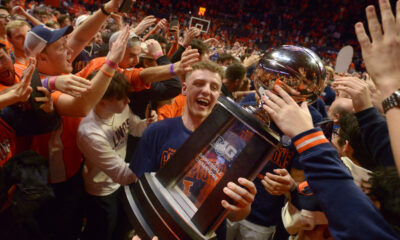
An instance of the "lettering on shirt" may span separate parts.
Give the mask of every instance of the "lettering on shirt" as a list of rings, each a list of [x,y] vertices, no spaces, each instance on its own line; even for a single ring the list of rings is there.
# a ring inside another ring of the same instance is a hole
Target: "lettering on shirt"
[[[287,168],[289,165],[291,161],[294,156],[294,152],[286,148],[282,147],[281,147],[274,153],[270,160],[272,162],[281,168]]]
[[[113,134],[113,150],[117,149],[126,139],[129,129],[129,119],[126,119],[121,125],[121,126],[116,129]]]
[[[172,155],[174,155],[176,151],[176,149],[168,148],[168,150],[165,150],[162,152],[160,164],[160,168],[161,168],[168,162]]]

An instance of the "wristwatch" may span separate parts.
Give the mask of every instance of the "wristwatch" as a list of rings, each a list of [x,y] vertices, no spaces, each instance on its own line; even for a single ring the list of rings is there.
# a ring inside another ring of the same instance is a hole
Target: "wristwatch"
[[[383,101],[382,102],[382,106],[385,114],[389,109],[396,107],[400,107],[400,89],[396,91],[392,94],[392,95],[388,97]]]

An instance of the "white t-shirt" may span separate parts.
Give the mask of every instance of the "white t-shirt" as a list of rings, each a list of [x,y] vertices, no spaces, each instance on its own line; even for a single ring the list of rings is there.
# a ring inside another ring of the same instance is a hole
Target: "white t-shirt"
[[[141,136],[146,127],[146,120],[142,120],[136,115],[132,113],[127,105],[123,112],[119,114],[114,114],[110,119],[100,119],[92,109],[90,112],[81,122],[78,129],[77,144],[85,158],[85,163],[83,171],[83,176],[86,190],[89,194],[97,196],[105,196],[110,194],[117,190],[122,185],[130,184],[135,180],[136,176],[129,168],[129,164],[124,161],[126,153],[128,134],[135,136]]]

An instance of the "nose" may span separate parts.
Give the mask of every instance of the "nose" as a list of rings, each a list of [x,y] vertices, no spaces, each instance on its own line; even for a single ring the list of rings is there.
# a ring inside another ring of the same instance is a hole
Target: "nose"
[[[211,85],[209,84],[205,84],[203,88],[202,89],[202,94],[205,96],[209,96],[211,93]]]
[[[139,56],[138,55],[134,57],[133,58],[133,65],[132,63],[133,66],[132,67],[136,66],[139,62]]]

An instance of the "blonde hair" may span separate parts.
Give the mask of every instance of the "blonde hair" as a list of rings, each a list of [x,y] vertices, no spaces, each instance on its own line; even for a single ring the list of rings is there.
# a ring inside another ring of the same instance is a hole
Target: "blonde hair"
[[[185,79],[187,79],[190,75],[190,74],[196,70],[207,70],[211,72],[216,73],[220,76],[221,80],[224,79],[225,73],[222,67],[215,63],[207,60],[205,61],[201,61],[197,63],[196,63],[191,66],[193,70],[190,72],[186,74]]]
[[[10,21],[7,25],[6,28],[6,32],[8,37],[11,38],[11,34],[12,30],[23,27],[24,26],[28,26],[30,28],[32,27],[28,24],[29,23],[23,20],[12,20],[14,21]]]

